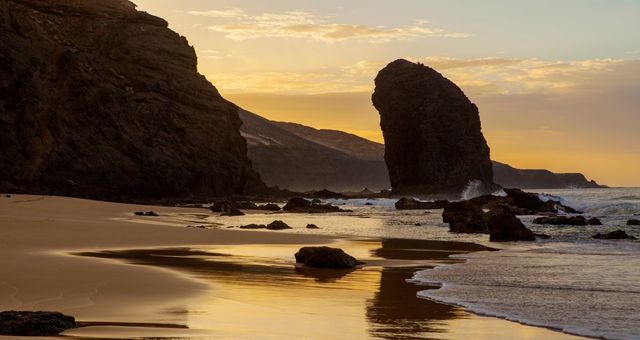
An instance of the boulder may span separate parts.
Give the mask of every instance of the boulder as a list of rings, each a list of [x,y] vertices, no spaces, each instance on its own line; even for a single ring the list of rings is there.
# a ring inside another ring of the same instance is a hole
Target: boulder
[[[588,218],[587,223],[589,225],[602,225],[602,223],[600,219],[594,217],[589,219]]]
[[[319,229],[319,227],[317,225],[313,224],[307,224],[306,227],[308,229]]]
[[[239,130],[241,124],[237,106],[224,99],[213,85],[199,72],[196,52],[186,38],[169,29],[167,21],[136,9],[133,3],[121,0],[101,1],[30,0],[26,1],[0,1],[0,147],[0,192],[31,193],[81,197],[104,200],[132,202],[217,197],[267,190],[248,160],[246,143]]]
[[[403,197],[395,203],[395,208],[398,210],[424,210],[439,209],[443,209],[449,202],[445,200],[438,200],[431,202],[420,201],[413,198],[409,198]]]
[[[263,224],[248,224],[250,225],[244,225],[238,227],[241,229],[267,229],[267,226]]]
[[[324,268],[353,268],[364,263],[357,260],[343,251],[342,249],[323,246],[324,247],[302,247],[295,255],[296,263],[301,263],[309,267]]]
[[[587,225],[587,221],[584,216],[546,216],[544,217],[540,217],[533,220],[534,225],[535,224],[558,225],[564,225],[583,226]]]
[[[460,88],[433,69],[426,66],[400,59],[392,62],[379,72],[375,80],[375,91],[372,97],[373,104],[380,114],[380,122],[385,142],[385,157],[393,193],[451,194],[460,195],[470,183],[475,183],[475,191],[490,193],[498,187],[493,183],[493,171],[487,143],[482,133],[478,107],[468,99]]]
[[[442,216],[444,222],[449,224],[449,231],[456,233],[489,233],[485,218],[484,213],[480,206],[466,202],[452,202],[444,207]]]
[[[65,315],[57,312],[39,312],[17,311],[0,312],[0,335],[19,336],[50,336],[57,335],[66,330],[77,327],[74,317]]]
[[[640,226],[640,220],[634,219],[630,219],[632,220],[628,220],[626,224],[629,226]]]
[[[270,203],[266,204],[257,206],[257,210],[272,211],[279,211],[281,210],[280,206],[274,203]]]
[[[292,229],[291,227],[282,221],[278,220],[277,220],[268,224],[266,227],[269,230],[277,230]]]
[[[344,210],[339,207],[328,204],[316,203],[299,197],[295,197],[290,199],[287,203],[282,209],[283,211],[295,213],[319,213],[342,212],[350,212],[350,210]]]
[[[144,212],[142,211],[138,211],[134,213],[134,215],[139,216],[159,216],[158,214],[153,211]]]
[[[625,231],[619,229],[617,230],[603,234],[602,233],[598,233],[592,236],[595,239],[620,240],[618,239],[621,239],[636,240],[637,238],[633,236],[627,234]]]
[[[507,209],[498,209],[487,213],[487,224],[490,234],[490,241],[500,242],[513,241],[535,241],[536,237],[532,231],[524,226],[524,225],[512,212]]]

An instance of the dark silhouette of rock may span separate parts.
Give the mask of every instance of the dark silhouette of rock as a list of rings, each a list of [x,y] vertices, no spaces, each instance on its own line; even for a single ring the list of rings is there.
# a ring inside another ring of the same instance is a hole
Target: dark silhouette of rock
[[[336,206],[328,204],[315,203],[306,199],[299,197],[292,197],[282,209],[283,211],[297,213],[317,213],[340,212],[349,212],[349,210],[344,210]]]
[[[313,224],[307,224],[306,227],[308,229],[319,229],[319,227],[317,225]]]
[[[573,188],[599,188],[606,187],[599,184],[592,180],[590,182],[582,173],[554,173],[548,170],[542,169],[516,169],[506,164],[494,161],[493,163],[494,181],[498,184],[505,187],[525,189],[550,189]]]
[[[395,208],[399,210],[421,210],[442,209],[450,203],[445,200],[438,200],[431,202],[420,201],[413,198],[409,198],[403,197],[395,203]]]
[[[267,229],[272,230],[277,230],[292,229],[291,227],[282,221],[281,220],[277,220],[272,222],[267,225]]]
[[[560,225],[584,226],[588,224],[584,216],[548,216],[544,217],[540,217],[533,220],[534,224]]]
[[[57,312],[38,312],[16,311],[0,312],[0,335],[21,336],[51,336],[56,335],[68,329],[76,328],[75,317],[65,315]]]
[[[313,197],[317,198],[328,199],[337,199],[346,198],[346,196],[340,193],[332,191],[326,189],[322,189],[324,190],[317,191],[313,193]]]
[[[442,216],[444,222],[449,224],[449,231],[456,233],[490,233],[485,218],[485,214],[480,206],[469,202],[452,202],[445,206]]]
[[[241,229],[267,229],[267,226],[263,224],[248,224],[250,225],[244,225],[238,227]]]
[[[258,175],[251,168],[245,141],[239,133],[241,122],[235,105],[222,98],[216,88],[197,72],[197,55],[185,38],[170,30],[165,20],[136,10],[132,2],[121,0],[88,1],[45,0],[0,1],[0,99],[2,115],[0,125],[0,191],[63,195],[120,201],[145,201],[175,198],[218,197],[264,190]]]
[[[134,215],[139,216],[159,216],[158,214],[153,211],[144,212],[140,211],[136,212],[135,211]]]
[[[273,203],[270,203],[266,204],[257,206],[257,210],[272,211],[280,211],[281,209],[278,204]]]
[[[627,234],[625,231],[619,229],[617,230],[603,234],[602,233],[598,233],[592,236],[593,238],[597,239],[601,239],[614,240],[623,239],[636,240],[637,238],[633,236]]]
[[[602,225],[602,223],[600,219],[594,217],[589,219],[588,218],[587,223],[589,225]]]
[[[511,241],[535,241],[536,237],[532,231],[524,226],[524,225],[509,209],[497,209],[487,213],[486,217],[487,221],[487,226],[490,233],[490,241],[500,242]]]
[[[363,263],[357,260],[343,251],[342,249],[323,246],[324,247],[302,247],[295,255],[296,263],[301,263],[309,267],[324,268],[353,268]]]
[[[380,113],[382,130],[385,142],[385,159],[389,172],[390,180],[394,193],[451,194],[460,194],[471,181],[479,181],[478,190],[489,193],[496,189],[493,180],[493,172],[489,148],[482,134],[478,108],[465,95],[460,88],[436,71],[426,66],[400,59],[391,63],[379,72],[375,80],[376,89],[372,97],[373,104]]]
[[[626,224],[629,226],[640,226],[640,220],[632,219],[630,220],[628,220]]]

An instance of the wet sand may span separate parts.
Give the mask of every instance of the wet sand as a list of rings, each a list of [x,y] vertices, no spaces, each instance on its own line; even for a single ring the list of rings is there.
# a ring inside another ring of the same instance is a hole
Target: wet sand
[[[416,298],[417,291],[427,288],[405,282],[416,270],[449,261],[448,254],[479,250],[481,246],[459,243],[392,240],[360,240],[311,235],[210,229],[184,228],[212,215],[203,209],[138,206],[66,198],[17,195],[10,198],[0,198],[0,310],[54,310],[73,315],[87,326],[66,332],[61,338],[221,338],[246,339],[329,338],[536,339],[569,339],[573,336],[493,318],[472,315],[459,308]],[[294,266],[293,255],[301,245],[326,244],[340,247],[368,264],[354,271],[320,270]],[[134,216],[132,212],[153,210],[160,214],[159,218]]]

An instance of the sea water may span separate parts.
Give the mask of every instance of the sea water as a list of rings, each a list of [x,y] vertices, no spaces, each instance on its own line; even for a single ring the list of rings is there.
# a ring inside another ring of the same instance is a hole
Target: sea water
[[[473,312],[499,317],[532,325],[548,327],[579,335],[617,339],[640,339],[640,242],[624,240],[597,240],[590,237],[596,233],[623,229],[629,234],[640,237],[640,226],[626,226],[627,219],[640,219],[640,189],[574,189],[537,191],[542,198],[558,200],[583,212],[588,217],[598,217],[603,221],[603,226],[543,226],[531,224],[535,216],[520,216],[524,223],[534,231],[551,235],[551,239],[533,242],[507,243],[489,242],[488,235],[448,233],[448,226],[441,221],[441,210],[423,211],[403,211],[394,209],[395,199],[328,200],[354,212],[347,213],[325,214],[259,214],[243,216],[242,223],[268,223],[276,219],[283,220],[294,228],[290,232],[352,236],[461,241],[483,244],[501,250],[471,253],[457,256],[467,261],[417,272],[411,281],[416,284],[439,284],[442,288],[421,291],[419,297],[462,306]],[[237,225],[237,219],[216,217],[216,221],[228,226]],[[308,230],[303,227],[309,223],[317,224],[321,229]]]

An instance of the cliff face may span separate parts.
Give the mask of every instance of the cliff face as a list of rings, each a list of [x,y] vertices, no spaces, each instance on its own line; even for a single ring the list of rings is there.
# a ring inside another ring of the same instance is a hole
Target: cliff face
[[[264,188],[258,175],[251,170],[245,141],[239,134],[240,121],[236,106],[223,99],[214,86],[198,73],[196,54],[185,38],[168,29],[167,21],[136,10],[132,3],[122,0],[5,0],[0,3],[0,153],[0,191],[27,192],[119,200],[156,199],[166,197],[221,196]]]
[[[242,135],[247,139],[250,157],[256,170],[268,185],[276,185],[282,188],[298,191],[320,190],[325,188],[334,191],[359,191],[366,187],[372,190],[381,190],[390,188],[386,167],[380,151],[383,146],[343,132],[319,130],[297,124],[274,122],[240,109],[240,116],[244,123],[241,128]],[[376,153],[380,154],[378,158],[373,157]],[[358,152],[363,150],[368,150],[371,152]]]
[[[499,184],[505,187],[527,189],[547,189],[570,188],[599,188],[604,187],[592,180],[590,182],[582,173],[554,173],[548,170],[542,169],[517,169],[502,163],[494,162],[494,180]]]
[[[492,165],[490,159],[488,146],[482,134],[478,109],[456,85],[431,68],[404,60],[396,60],[379,72],[375,80],[376,88],[372,98],[374,105],[380,114],[381,124],[386,146],[385,158],[393,191],[397,193],[441,194],[460,194],[471,180],[481,181],[484,190],[488,192],[494,190]]]

